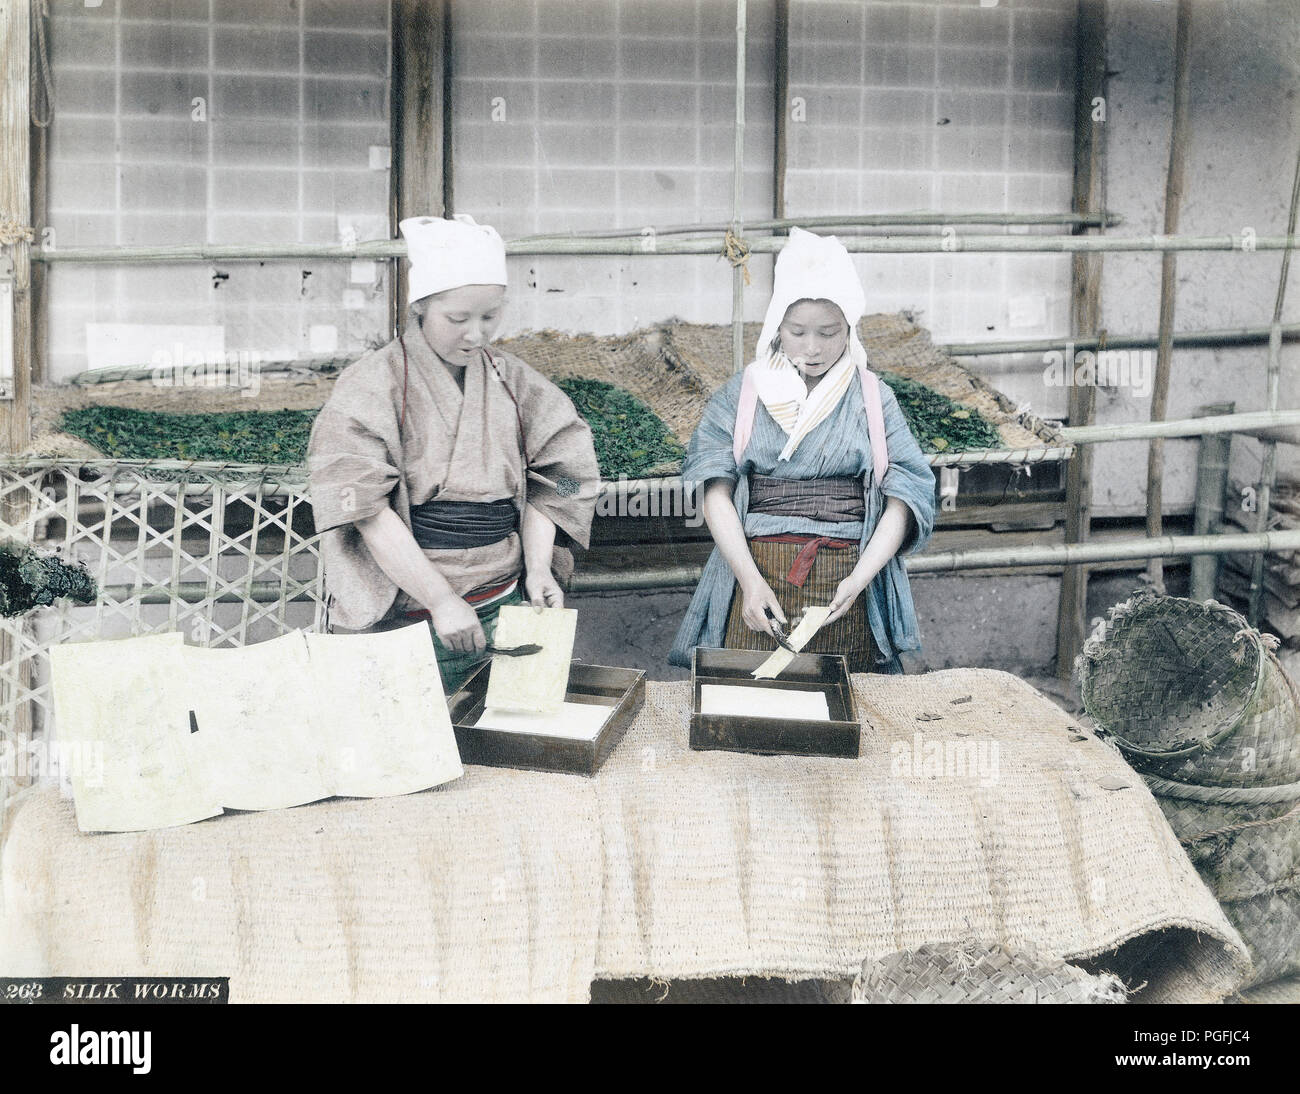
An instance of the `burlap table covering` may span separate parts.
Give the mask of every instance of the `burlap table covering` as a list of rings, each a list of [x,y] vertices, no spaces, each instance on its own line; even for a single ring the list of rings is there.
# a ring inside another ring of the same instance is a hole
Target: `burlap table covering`
[[[998,671],[961,669],[910,677],[854,676],[854,687],[865,729],[857,761],[692,752],[687,748],[688,683],[649,683],[644,710],[596,779],[469,767],[465,778],[437,791],[374,801],[336,800],[282,812],[226,816],[178,829],[131,835],[80,835],[70,805],[50,789],[27,795],[14,810],[3,855],[5,917],[0,939],[0,973],[31,975],[231,975],[233,999],[586,999],[592,978],[766,976],[792,979],[853,977],[865,959],[959,937],[1030,943],[1039,951],[1116,970],[1149,1001],[1212,1001],[1226,996],[1247,974],[1247,951],[1179,846],[1150,793],[1119,756],[1020,679]],[[925,765],[948,742],[962,742],[966,760],[984,757],[970,774]]]
[[[8,975],[230,976],[232,1001],[585,1001],[592,978],[601,889],[599,825],[594,794],[583,778],[469,767],[461,780],[433,791],[383,799],[338,799],[275,812],[229,814],[196,824],[144,833],[82,835],[77,829],[71,803],[44,789],[18,803],[3,853],[3,909],[0,913],[0,973]]]

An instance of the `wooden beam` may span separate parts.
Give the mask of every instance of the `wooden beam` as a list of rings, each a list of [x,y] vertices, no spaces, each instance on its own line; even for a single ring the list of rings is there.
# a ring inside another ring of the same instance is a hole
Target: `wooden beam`
[[[1184,180],[1184,169],[1188,132],[1192,0],[1179,0],[1176,15],[1172,117],[1169,159],[1165,194],[1164,233],[1177,234]],[[1159,319],[1159,337],[1150,416],[1154,422],[1166,416],[1171,372],[1173,326],[1176,300],[1176,253],[1166,251],[1162,256]],[[1162,438],[1150,442],[1148,461],[1147,494],[1147,528],[1149,537],[1162,536],[1164,445]],[[1163,567],[1161,558],[1153,557],[1148,566],[1148,576],[1155,590],[1163,590]]]
[[[789,111],[789,0],[775,0],[774,9],[774,136],[773,183],[773,217],[779,220],[785,218],[785,192]]]
[[[1076,12],[1076,60],[1073,213],[1095,212],[1101,210],[1105,166],[1106,0],[1080,0]],[[1068,566],[1063,569],[1058,604],[1056,664],[1058,677],[1068,680],[1086,635],[1088,567]],[[1099,252],[1074,254],[1071,264],[1071,330],[1075,335],[1096,336],[1100,326],[1100,286],[1103,255]],[[1067,466],[1065,539],[1068,544],[1086,542],[1090,536],[1094,451],[1090,445],[1079,446]],[[1071,426],[1090,425],[1095,422],[1096,390],[1094,384],[1072,385],[1068,390],[1068,418]],[[1074,369],[1074,361],[1066,361],[1066,368]]]
[[[448,0],[393,0],[392,13],[393,56],[392,97],[392,184],[391,207],[394,224],[407,217],[421,215],[442,216],[446,213],[444,167],[447,135],[444,131],[444,46],[448,12]],[[400,328],[405,313],[408,275],[400,260],[395,281],[393,321]]]

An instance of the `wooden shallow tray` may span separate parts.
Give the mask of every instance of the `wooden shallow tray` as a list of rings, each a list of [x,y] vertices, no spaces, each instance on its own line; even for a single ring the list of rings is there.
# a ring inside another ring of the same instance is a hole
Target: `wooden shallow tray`
[[[490,660],[474,671],[449,701],[449,710],[463,764],[517,768],[593,776],[617,744],[645,703],[645,671],[572,663],[565,702],[614,706],[595,740],[579,740],[541,735],[478,729],[474,724],[483,713],[491,667]]]
[[[859,756],[860,726],[844,656],[802,653],[774,680],[755,680],[750,674],[769,656],[765,652],[696,647],[692,667],[693,700],[689,741],[691,749],[740,751],[760,754],[814,755],[853,758]],[[701,713],[701,688],[705,683],[768,689],[823,692],[827,699],[830,721],[815,721]]]

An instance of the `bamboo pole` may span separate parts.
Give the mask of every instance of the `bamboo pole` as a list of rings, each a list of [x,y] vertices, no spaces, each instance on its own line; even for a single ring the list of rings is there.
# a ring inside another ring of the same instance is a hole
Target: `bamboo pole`
[[[1073,445],[1115,441],[1144,440],[1154,438],[1192,437],[1218,433],[1253,433],[1280,427],[1300,425],[1300,410],[1280,410],[1236,413],[1200,418],[1124,423],[1083,427],[1064,427],[1058,432]]]
[[[919,227],[972,225],[979,226],[1060,226],[1069,228],[1115,226],[1123,223],[1123,217],[1117,214],[1029,213],[990,212],[968,213],[918,212],[908,213],[827,215],[790,218],[783,215],[747,223],[749,233],[786,234],[792,226],[809,229],[832,228],[844,229],[886,227],[915,228]],[[641,228],[613,228],[548,233],[516,238],[515,243],[563,239],[629,238],[640,233]],[[730,222],[653,226],[655,236],[725,232]]]
[[[1193,533],[1206,534],[1219,525],[1223,516],[1225,492],[1228,480],[1231,434],[1203,435],[1199,443]],[[1196,601],[1211,599],[1217,595],[1218,561],[1216,556],[1198,555],[1191,558],[1190,598]],[[1230,415],[1236,406],[1230,402],[1202,406],[1196,413],[1201,417]]]
[[[1251,243],[1236,235],[1192,236],[1000,236],[958,235],[847,237],[840,240],[849,252],[881,254],[963,253],[1196,252],[1285,250],[1296,245],[1293,236],[1260,236]],[[101,264],[236,261],[391,259],[407,255],[403,240],[362,241],[354,245],[289,243],[282,244],[196,245],[38,249],[31,251],[32,262]],[[507,254],[540,256],[719,255],[726,253],[724,236],[690,240],[658,240],[653,251],[645,251],[645,238],[640,235],[605,239],[562,238],[507,241]],[[750,253],[776,254],[786,242],[781,236],[746,240]]]
[[[1034,567],[1146,559],[1152,557],[1174,558],[1202,554],[1244,553],[1260,550],[1272,552],[1300,549],[1300,529],[1267,533],[1220,534],[1196,536],[1163,536],[1153,540],[1144,538],[1092,543],[960,550],[906,557],[905,562],[909,575],[1014,567]],[[603,573],[576,573],[570,589],[576,593],[695,585],[703,569],[698,566],[679,566]],[[142,591],[138,599],[143,604],[168,603],[177,599],[191,604],[207,599],[207,585],[203,582],[183,582],[178,585]],[[240,602],[250,597],[256,602],[279,601],[282,589],[281,581],[256,582],[247,590],[227,590],[216,597],[217,602]],[[104,586],[104,596],[119,599],[130,595],[135,586],[129,583]],[[311,598],[310,582],[302,582],[301,595],[289,600]]]
[[[1107,333],[1104,340],[1098,336],[1080,336],[1008,341],[968,343],[936,343],[935,347],[952,356],[978,356],[1094,349],[1114,350],[1155,347],[1160,339],[1158,334],[1115,335]],[[1172,344],[1176,347],[1190,347],[1209,348],[1268,343],[1272,328],[1268,326],[1195,331],[1172,334]],[[1300,323],[1280,324],[1283,341],[1300,341]]]
[[[1098,209],[1103,205],[1104,161],[1103,127],[1094,117],[1093,102],[1100,97],[1104,103],[1106,71],[1105,5],[1097,0],[1079,0],[1076,11],[1076,80],[1075,89],[1073,210],[1079,214]],[[1056,664],[1058,678],[1068,678],[1086,635],[1088,570],[1082,566],[1068,566],[1062,572],[1058,601]],[[1103,255],[1078,253],[1071,257],[1071,329],[1075,334],[1092,335],[1100,329],[1100,285]],[[1070,543],[1087,542],[1091,533],[1093,449],[1084,445],[1067,464],[1065,540]],[[1095,420],[1096,385],[1072,385],[1068,390],[1068,420],[1075,426],[1088,426]],[[1066,350],[1066,369],[1074,369],[1073,351]]]
[[[1283,252],[1270,334],[1267,379],[1268,410],[1277,410],[1281,370],[1281,319],[1289,275],[1291,253],[1289,249]],[[1267,529],[1271,504],[1271,495],[1276,475],[1276,441],[1271,439],[1265,442],[1264,455],[1258,499],[1257,530],[1262,532]],[[1249,596],[1248,619],[1256,626],[1263,613],[1264,591],[1264,559],[1262,553],[1253,560]],[[1289,233],[1294,235],[1300,206],[1300,153],[1298,151],[1288,218]]]
[[[747,0],[736,0],[735,118],[734,123],[732,233],[738,240],[743,235],[743,188],[746,73]],[[744,282],[746,275],[745,264],[733,264],[732,338],[733,372],[740,372],[744,367],[743,325],[744,321]]]
[[[936,344],[936,348],[954,356],[974,356],[1057,351],[1074,351],[1099,348],[1102,340],[1091,335],[1064,339],[1054,338],[1012,342],[956,344]],[[1174,346],[1205,347],[1237,346],[1268,342],[1271,327],[1191,332],[1174,335]],[[92,385],[122,381],[150,379],[160,371],[156,366],[142,365],[95,369],[76,374],[66,382],[71,385]],[[262,375],[300,370],[336,372],[354,361],[356,356],[324,356],[263,362],[260,369]],[[1113,350],[1154,347],[1159,335],[1108,335],[1105,339],[1105,350]],[[1280,325],[1283,341],[1300,341],[1300,323]]]
[[[1190,83],[1191,0],[1179,0],[1176,13],[1172,118],[1169,158],[1165,192],[1164,233],[1173,236],[1177,231],[1182,198],[1188,129],[1188,106]],[[1172,354],[1172,334],[1177,292],[1176,257],[1171,251],[1162,255],[1158,347],[1150,413],[1151,420],[1162,420],[1167,412]],[[1149,447],[1147,479],[1147,529],[1150,536],[1159,536],[1163,530],[1163,439],[1154,439]],[[1163,568],[1159,557],[1153,557],[1148,567],[1148,576],[1154,588],[1163,592]]]

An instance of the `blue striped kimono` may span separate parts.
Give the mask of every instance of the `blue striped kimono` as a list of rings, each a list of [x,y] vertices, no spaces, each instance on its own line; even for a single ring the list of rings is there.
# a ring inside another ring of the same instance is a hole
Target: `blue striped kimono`
[[[897,652],[920,649],[919,629],[906,571],[899,556],[922,549],[930,537],[934,523],[935,477],[887,385],[880,383],[890,463],[882,483],[876,485],[860,381],[856,374],[836,408],[802,442],[789,460],[777,460],[789,438],[759,401],[751,439],[738,468],[733,455],[733,435],[742,377],[738,374],[712,396],[689,445],[682,472],[687,488],[701,489],[707,480],[722,477],[734,482],[733,499],[747,537],[786,533],[811,534],[858,540],[863,551],[884,511],[886,497],[898,497],[910,508],[915,521],[897,556],[890,560],[865,591],[868,619],[882,671],[902,672]],[[799,479],[861,475],[865,489],[865,520],[835,523],[767,514],[749,514],[749,473]],[[711,554],[668,656],[671,664],[689,667],[694,646],[722,647],[736,582],[730,568],[716,547]]]

